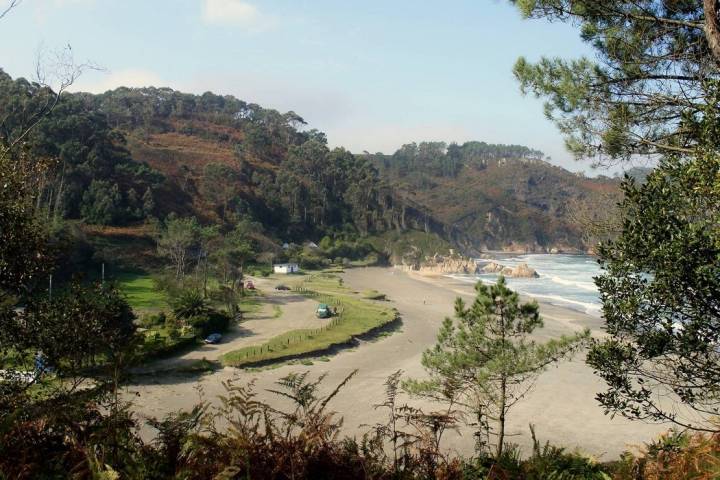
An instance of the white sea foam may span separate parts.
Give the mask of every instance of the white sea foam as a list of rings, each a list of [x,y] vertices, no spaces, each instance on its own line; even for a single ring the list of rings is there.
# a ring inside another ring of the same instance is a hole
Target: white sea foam
[[[601,305],[593,303],[579,301],[558,295],[547,294],[547,295],[534,293],[536,294],[529,295],[534,298],[539,299],[549,300],[549,303],[556,304],[560,306],[572,305],[573,306],[581,307],[582,311],[589,314],[598,314],[601,310]]]
[[[597,316],[601,310],[601,304],[597,288],[594,283],[593,278],[602,272],[594,258],[588,256],[574,255],[555,255],[529,254],[505,258],[501,258],[495,261],[502,264],[513,267],[520,263],[526,263],[538,272],[541,277],[532,279],[518,278],[507,278],[508,286],[524,295],[555,304],[581,310]],[[498,274],[481,274],[476,276],[462,275],[450,275],[454,279],[467,283],[475,283],[479,281],[488,284],[495,283]]]
[[[554,282],[563,285],[571,286],[575,287],[591,292],[597,292],[597,288],[595,284],[591,282],[582,281],[574,280],[563,278],[556,276],[550,276],[549,279]]]

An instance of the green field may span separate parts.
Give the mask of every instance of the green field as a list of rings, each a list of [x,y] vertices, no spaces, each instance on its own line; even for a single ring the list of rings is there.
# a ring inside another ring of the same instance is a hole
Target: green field
[[[168,303],[165,294],[157,289],[152,278],[149,274],[142,272],[122,272],[113,276],[111,279],[117,282],[121,292],[127,297],[128,302],[134,310],[159,310],[168,308]]]
[[[225,354],[222,359],[224,365],[239,367],[275,360],[279,361],[292,357],[324,351],[332,346],[346,343],[354,337],[389,323],[397,318],[397,312],[382,302],[364,300],[343,286],[339,277],[326,273],[313,275],[300,285],[300,291],[306,294],[317,298],[319,302],[327,303],[337,307],[340,313],[329,321],[326,327],[318,329],[303,329],[286,332],[273,338],[261,345],[248,347]]]

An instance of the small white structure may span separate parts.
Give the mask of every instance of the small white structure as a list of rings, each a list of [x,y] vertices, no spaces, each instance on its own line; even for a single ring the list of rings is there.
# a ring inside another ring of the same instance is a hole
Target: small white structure
[[[280,264],[274,264],[273,269],[274,273],[278,273],[285,274],[295,273],[299,272],[299,265],[296,263],[284,263]]]

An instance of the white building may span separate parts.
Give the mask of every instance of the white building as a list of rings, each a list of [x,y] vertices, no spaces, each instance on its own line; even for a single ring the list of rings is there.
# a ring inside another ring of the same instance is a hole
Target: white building
[[[284,263],[280,264],[274,264],[273,269],[274,273],[283,273],[281,274],[298,273],[299,271],[299,265],[296,263]]]

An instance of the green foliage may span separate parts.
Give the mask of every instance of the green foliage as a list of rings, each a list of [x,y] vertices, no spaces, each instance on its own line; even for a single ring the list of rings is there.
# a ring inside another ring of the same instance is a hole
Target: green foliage
[[[606,158],[629,159],[634,155],[691,151],[687,147],[699,142],[696,132],[687,126],[702,118],[705,105],[713,105],[703,93],[706,81],[718,78],[717,62],[720,58],[719,39],[704,25],[707,15],[717,16],[714,11],[704,12],[703,2],[676,2],[671,5],[653,0],[629,1],[617,0],[512,0],[526,18],[539,18],[570,23],[579,27],[581,38],[593,48],[597,60],[583,58],[572,60],[544,57],[534,65],[521,57],[515,65],[514,72],[524,93],[532,93],[545,99],[546,116],[554,120],[566,138],[567,145],[577,156],[594,158],[601,162]],[[678,92],[693,92],[687,96]]]
[[[128,302],[134,310],[153,310],[166,308],[168,304],[168,296],[161,280],[159,276],[152,276],[146,272],[136,271],[124,271],[112,276],[112,280],[117,282],[118,288],[126,297]]]
[[[164,312],[161,312],[157,314],[151,314],[143,316],[140,323],[142,327],[147,328],[157,327],[160,326],[165,326],[167,318]]]
[[[429,187],[429,183],[422,184],[422,179],[426,179],[430,176],[445,177],[456,177],[464,167],[486,168],[488,161],[510,158],[541,159],[545,156],[542,152],[519,145],[499,145],[473,141],[459,145],[453,142],[449,145],[444,142],[422,142],[418,144],[414,143],[403,145],[391,157],[383,159],[381,164],[384,170],[391,170],[401,177],[409,176],[417,178],[413,181],[419,186]]]
[[[589,336],[589,331],[540,343],[529,339],[530,333],[543,326],[537,303],[520,303],[518,294],[507,288],[504,278],[500,277],[496,285],[487,286],[480,282],[476,285],[477,298],[468,308],[460,297],[455,302],[455,319],[446,318],[438,334],[437,344],[423,353],[422,363],[429,375],[429,380],[409,380],[404,385],[410,392],[438,401],[464,405],[470,410],[476,423],[478,447],[484,449],[491,430],[490,422],[496,423],[492,433],[497,436],[496,446],[497,458],[503,455],[506,419],[511,408],[524,398],[535,380],[548,366],[576,351]]]
[[[176,279],[181,279],[184,275],[188,264],[190,260],[190,251],[199,242],[201,230],[199,225],[194,217],[186,218],[180,218],[174,215],[170,215],[166,220],[159,234],[158,243],[158,252],[162,255],[168,257],[172,262],[175,268],[175,273]]]
[[[122,200],[118,185],[106,181],[98,180],[93,180],[88,189],[83,195],[83,204],[80,212],[83,219],[88,223],[93,224],[110,225],[115,224],[122,215],[123,211],[121,204]]]
[[[716,221],[720,212],[720,158],[712,151],[691,159],[666,158],[639,186],[630,178],[623,185],[625,199],[622,204],[623,226],[619,238],[602,246],[600,252],[605,273],[596,280],[601,293],[609,338],[595,342],[587,361],[607,383],[609,389],[597,397],[607,410],[632,418],[677,422],[683,426],[702,426],[703,421],[718,414],[720,375],[718,371],[720,332],[720,234]]]
[[[11,315],[12,297],[29,293],[50,268],[55,252],[48,240],[46,230],[42,228],[34,214],[34,207],[36,192],[36,183],[44,170],[42,164],[33,162],[24,155],[15,158],[4,148],[0,147],[0,226],[2,234],[0,245],[0,305],[3,317]]]
[[[312,329],[292,330],[272,338],[264,344],[247,347],[225,354],[222,359],[224,364],[239,367],[263,362],[280,361],[299,356],[322,352],[331,347],[345,344],[353,338],[393,322],[398,316],[391,308],[361,299],[347,291],[338,281],[337,276],[330,274],[315,274],[305,283],[300,291],[313,296],[323,295],[322,301],[336,307],[339,315],[332,318],[322,328]]]
[[[186,290],[177,298],[173,302],[173,312],[176,317],[183,320],[190,319],[194,317],[200,317],[209,313],[210,312],[210,308],[201,292],[197,290]]]
[[[133,323],[134,315],[130,307],[114,286],[108,285],[85,286],[80,284],[72,284],[69,288],[55,293],[51,300],[46,297],[35,300],[27,305],[24,315],[11,324],[5,326],[5,340],[20,351],[41,351],[49,364],[54,365],[59,373],[77,372],[81,369],[93,364],[101,355],[111,355],[122,350],[132,343],[135,330]]]
[[[111,128],[106,113],[92,107],[79,95],[61,95],[52,115],[45,118],[26,137],[26,149],[34,159],[57,159],[46,170],[38,187],[37,205],[48,213],[51,218],[83,218],[90,223],[119,224],[143,218],[149,213],[143,209],[137,193],[159,188],[164,178],[146,165],[133,161],[125,147],[125,137]],[[13,80],[0,69],[0,115],[3,119],[3,141],[12,141],[45,110],[54,95],[49,89],[22,79]]]
[[[189,317],[187,320],[190,325],[203,337],[213,333],[224,333],[228,328],[232,318],[224,312],[213,310],[206,313]]]

